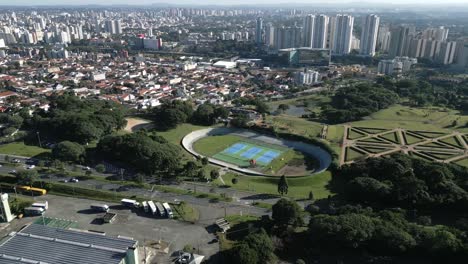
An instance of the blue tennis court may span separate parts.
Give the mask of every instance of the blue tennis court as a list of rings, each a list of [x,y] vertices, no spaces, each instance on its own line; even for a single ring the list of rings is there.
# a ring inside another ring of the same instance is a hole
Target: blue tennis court
[[[270,150],[266,152],[263,155],[258,158],[257,157],[257,162],[264,163],[264,164],[268,164],[273,160],[279,156],[280,156],[280,153],[275,151]]]
[[[245,152],[241,154],[241,158],[242,157],[250,159],[254,157],[258,154],[264,150],[262,148],[252,147],[246,151]]]
[[[223,151],[225,153],[231,154],[235,154],[240,151],[246,147],[246,145],[242,143],[237,143],[233,145]]]

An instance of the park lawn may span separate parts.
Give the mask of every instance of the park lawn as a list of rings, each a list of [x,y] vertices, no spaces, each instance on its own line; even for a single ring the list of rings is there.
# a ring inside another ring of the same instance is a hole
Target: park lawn
[[[379,137],[387,139],[393,142],[393,143],[400,144],[400,142],[399,137],[398,137],[396,132],[393,132],[385,134],[379,136]]]
[[[11,143],[0,145],[0,154],[14,155],[21,156],[29,157],[33,157],[41,155],[47,155],[52,151],[49,149],[41,148],[37,146],[33,146],[25,145],[24,142],[14,142],[12,143]]]
[[[327,187],[328,184],[331,179],[331,172],[326,171],[319,174],[305,177],[297,177],[295,178],[291,177],[287,178],[289,187],[287,197],[303,199],[308,197],[310,191],[312,191],[316,199],[325,198],[332,194]],[[237,175],[233,173],[228,173],[222,176],[225,183],[232,188],[239,190],[252,191],[259,193],[278,195],[277,188],[277,184],[279,180],[279,177],[271,177],[249,176]],[[232,184],[232,179],[237,177],[238,181],[237,184]],[[222,185],[218,178],[214,183]]]
[[[468,127],[464,126],[468,121],[468,115],[461,115],[459,111],[433,107],[424,107],[418,108],[399,105],[395,105],[372,114],[364,119],[364,120],[352,122],[350,124],[357,127],[369,127],[393,129],[398,127],[411,130],[424,130],[438,132],[448,132],[451,130],[456,130],[462,132],[468,132]],[[456,125],[452,126],[455,120]]]
[[[167,130],[168,131],[156,131],[157,135],[159,135],[163,137],[170,142],[177,145],[180,145],[183,138],[183,137],[191,132],[202,129],[207,128],[206,126],[201,126],[185,123],[177,126],[176,128]]]
[[[346,150],[346,155],[345,160],[347,161],[351,161],[362,157],[366,155],[362,153],[357,151],[352,148],[348,147]]]
[[[290,116],[286,115],[278,115],[276,116],[266,116],[267,123],[271,124],[276,129],[281,132],[285,132],[309,137],[316,137],[320,135],[323,127],[324,126],[316,122],[310,121],[303,118]]]
[[[193,146],[195,151],[203,155],[208,156],[212,156],[222,151],[236,143],[244,141],[245,139],[244,137],[233,135],[218,135],[216,136],[211,136],[203,138],[195,142]]]
[[[464,158],[466,159],[462,159],[455,162],[457,164],[461,166],[468,167],[468,158]]]
[[[444,142],[454,146],[458,148],[463,148],[463,146],[456,137],[448,137],[450,138],[446,138],[439,141]]]

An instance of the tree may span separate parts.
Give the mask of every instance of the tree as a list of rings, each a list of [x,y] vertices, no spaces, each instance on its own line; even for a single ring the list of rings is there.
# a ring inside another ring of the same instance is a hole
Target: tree
[[[63,141],[59,143],[53,148],[52,153],[53,158],[58,159],[64,161],[75,162],[79,162],[83,161],[85,154],[85,148],[81,145],[77,143],[69,141]]]
[[[287,180],[284,174],[280,179],[278,183],[278,193],[282,196],[288,193],[288,185]]]
[[[301,209],[295,201],[291,201],[283,198],[273,205],[272,210],[272,217],[275,223],[280,226],[285,226],[290,225],[294,227],[302,226],[304,224],[303,219],[301,215]]]
[[[260,231],[256,233],[252,233],[245,237],[242,243],[244,243],[258,254],[258,261],[260,261],[256,263],[268,263],[273,257],[274,248],[273,243],[268,235],[263,228]]]
[[[288,106],[290,105],[284,104],[280,104],[278,107],[278,111],[283,112],[287,111],[290,107]]]
[[[38,180],[38,172],[35,170],[22,170],[17,172],[17,181],[19,184],[32,186],[34,182]]]
[[[233,178],[231,181],[233,185],[234,183],[234,185],[238,183],[238,179],[237,178]]]
[[[201,170],[198,170],[197,174],[197,178],[200,180],[206,180],[206,176],[204,170],[200,169]]]
[[[259,263],[259,258],[258,254],[255,250],[251,248],[245,243],[240,243],[234,250],[234,263],[239,264],[255,264]]]
[[[193,161],[189,161],[185,164],[184,169],[185,175],[192,178],[196,175],[198,167],[196,163]]]
[[[95,166],[95,170],[100,173],[104,173],[106,168],[105,169],[105,165],[101,164],[99,164]]]
[[[214,169],[210,171],[210,177],[212,180],[216,180],[219,176],[219,171],[215,169]]]
[[[201,157],[201,162],[203,166],[204,166],[208,165],[209,161],[207,157],[203,157],[202,159]]]
[[[310,191],[308,197],[308,199],[312,201],[313,199],[314,201],[314,196],[312,191]]]

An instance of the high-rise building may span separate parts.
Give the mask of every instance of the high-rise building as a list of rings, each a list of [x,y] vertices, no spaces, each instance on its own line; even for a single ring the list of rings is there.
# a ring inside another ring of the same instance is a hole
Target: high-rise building
[[[314,34],[312,46],[314,48],[324,49],[327,45],[327,38],[329,23],[329,17],[325,15],[320,15],[315,17]]]
[[[272,24],[268,24],[265,31],[265,44],[269,47],[273,47],[275,44],[275,28]]]
[[[395,28],[391,31],[391,35],[389,51],[389,57],[405,56],[409,54],[410,38],[410,33],[411,29],[409,27],[405,26],[400,26],[396,28]]]
[[[115,27],[114,25],[115,29],[115,33],[112,34],[122,34],[123,32],[122,28],[122,24],[121,20],[116,20],[114,21]]]
[[[390,31],[388,26],[381,26],[380,25],[378,34],[376,50],[383,52],[388,52],[390,44],[390,40],[391,36]]]
[[[263,43],[263,20],[260,16],[256,21],[255,38],[257,44],[259,44]]]
[[[302,46],[305,47],[312,47],[313,40],[314,38],[315,20],[315,16],[313,15],[307,15],[303,20],[303,34],[302,39],[303,37],[303,42]]]
[[[380,19],[378,16],[372,14],[363,18],[362,30],[361,34],[360,45],[360,54],[366,56],[374,56],[375,54]]]
[[[349,15],[337,15],[336,18],[333,44],[332,53],[338,55],[344,55],[349,54],[351,50],[353,31],[354,21],[354,17]]]
[[[104,25],[105,29],[105,31],[111,34],[115,34],[116,30],[115,28],[115,24],[114,21],[110,20],[106,20]]]
[[[446,41],[448,37],[449,29],[442,26],[441,27],[433,28],[429,28],[425,29],[422,33],[422,37],[426,39],[429,39],[439,41]]]
[[[456,49],[457,43],[453,41],[451,42],[443,42],[441,45],[439,53],[437,59],[437,61],[441,63],[446,65],[448,64],[452,64],[454,60],[456,52]]]
[[[302,28],[300,27],[294,26],[292,27],[284,27],[276,28],[275,31],[274,35],[275,39],[275,48],[278,49],[293,48],[301,46],[301,34]]]

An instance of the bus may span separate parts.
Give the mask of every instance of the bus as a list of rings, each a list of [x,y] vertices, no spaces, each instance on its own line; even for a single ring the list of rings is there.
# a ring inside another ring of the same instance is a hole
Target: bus
[[[34,193],[32,194],[40,195],[44,195],[48,192],[44,189],[38,188],[26,186],[16,186],[16,190],[17,190],[21,191],[26,192],[28,191]]]
[[[38,201],[36,202],[31,205],[32,207],[36,207],[43,208],[45,210],[49,209],[48,208],[48,201]]]
[[[135,201],[137,200],[126,199],[122,199],[121,202],[122,205],[129,207],[139,207],[139,202]]]
[[[168,218],[173,218],[173,214],[172,210],[167,202],[162,204],[164,208],[164,209],[166,212]]]
[[[162,205],[160,204],[162,203],[156,202],[155,205],[157,209],[157,211],[159,215],[159,216],[163,217],[167,216],[166,215],[165,211]]]
[[[109,210],[109,206],[105,204],[93,204],[89,207],[92,209],[100,212],[108,212]]]
[[[145,213],[148,213],[148,201],[143,201],[142,203],[142,207]]]
[[[28,208],[24,208],[24,211],[25,215],[30,216],[36,216],[41,215],[46,211],[42,208],[38,207],[26,207]]]
[[[155,203],[152,201],[148,201],[148,205],[149,209],[153,215],[156,215],[157,213],[157,209]]]

